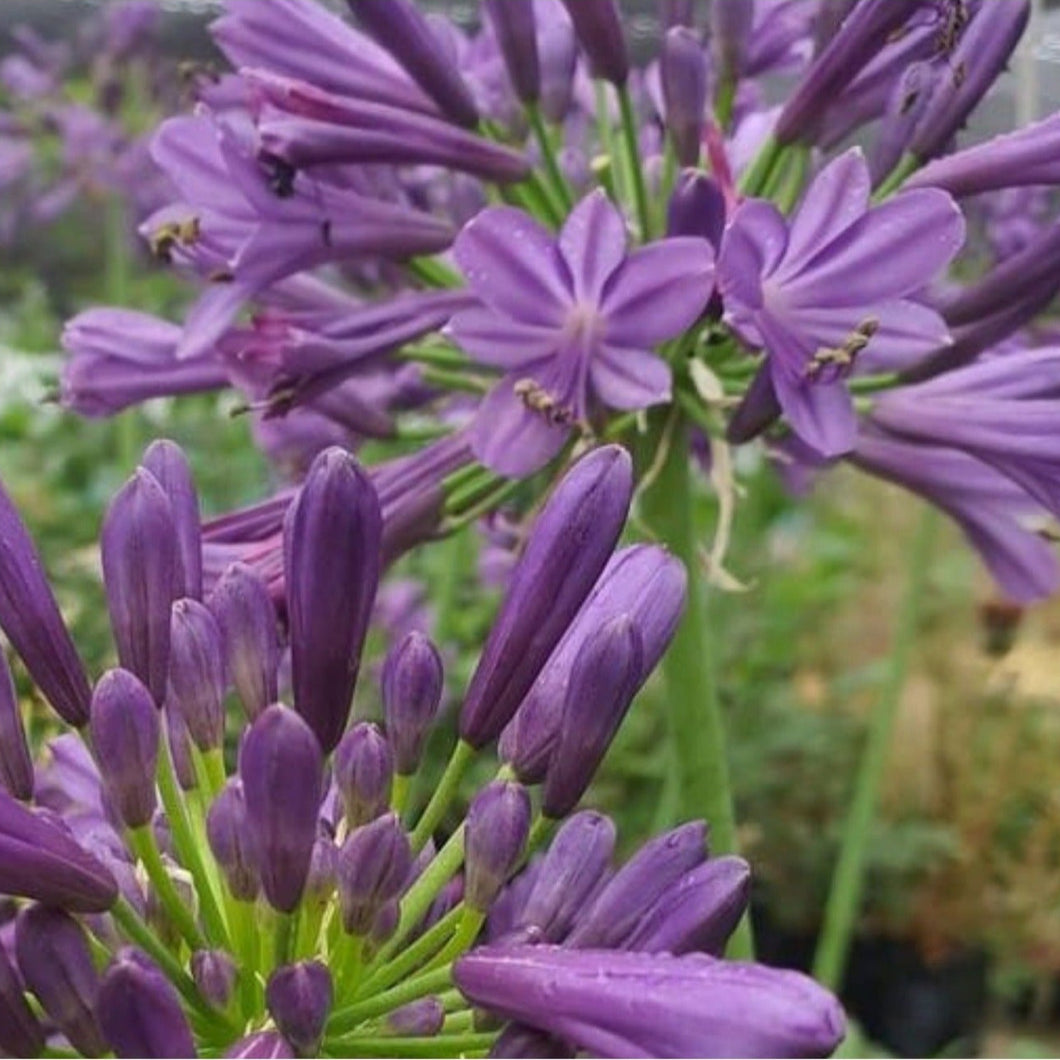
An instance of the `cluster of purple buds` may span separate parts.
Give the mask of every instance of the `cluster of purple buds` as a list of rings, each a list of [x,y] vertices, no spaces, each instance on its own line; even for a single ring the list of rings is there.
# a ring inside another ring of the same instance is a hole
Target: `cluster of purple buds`
[[[746,909],[750,870],[736,857],[709,858],[704,824],[692,822],[651,841],[621,867],[612,867],[616,829],[604,815],[576,809],[631,701],[672,636],[684,602],[684,569],[663,548],[646,544],[614,552],[633,496],[632,462],[620,446],[599,447],[572,466],[535,520],[459,710],[459,738],[443,777],[426,803],[418,780],[425,741],[438,720],[445,676],[439,651],[423,633],[411,632],[392,647],[383,668],[379,722],[351,719],[351,702],[382,562],[383,521],[373,482],[347,452],[332,448],[319,455],[287,508],[283,526],[284,598],[279,608],[253,570],[237,563],[204,595],[199,503],[183,452],[171,442],[155,442],[107,511],[101,541],[104,581],[120,666],[90,683],[24,527],[5,496],[1,513],[0,623],[38,689],[70,728],[33,764],[9,674],[0,675],[0,892],[16,900],[14,916],[0,931],[0,1051],[30,1057],[58,1047],[83,1056],[185,1056],[446,1055],[701,1055],[827,1055],[844,1033],[838,1002],[802,975],[723,960],[725,942]],[[502,733],[503,762],[459,817],[461,777]],[[280,662],[290,653],[289,690]]]

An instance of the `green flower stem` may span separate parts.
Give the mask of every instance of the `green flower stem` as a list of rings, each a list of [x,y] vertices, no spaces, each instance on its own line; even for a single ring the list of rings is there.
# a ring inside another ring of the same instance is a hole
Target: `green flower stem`
[[[237,900],[229,896],[228,907],[230,921],[235,942],[235,952],[238,957],[239,975],[238,981],[241,1010],[244,1017],[249,1018],[257,1012],[260,1006],[260,1000],[257,980],[259,956],[258,929],[255,923],[255,904]]]
[[[728,76],[723,77],[719,82],[715,94],[715,103],[714,110],[716,123],[723,130],[727,130],[731,124],[737,87],[737,80],[730,72]]]
[[[744,172],[739,183],[739,189],[745,196],[758,196],[767,184],[773,171],[784,152],[784,148],[774,137],[769,136],[762,146],[750,165]]]
[[[359,987],[358,995],[375,993],[388,988],[414,971],[429,960],[451,937],[462,917],[463,906],[461,902],[447,913],[389,962],[376,969],[375,964],[369,967],[368,976]]]
[[[448,1014],[443,1023],[442,1034],[464,1033],[474,1029],[476,1015],[470,1008]]]
[[[482,378],[464,373],[430,366],[424,366],[421,375],[424,382],[442,389],[478,394],[484,394],[489,388],[489,384]]]
[[[597,128],[598,136],[609,164],[606,168],[610,176],[608,189],[616,203],[626,199],[624,184],[626,176],[625,167],[619,164],[617,155],[606,82],[597,79],[594,83]],[[595,160],[592,168],[596,173],[597,165]]]
[[[440,526],[440,532],[444,534],[459,531],[500,506],[522,486],[521,480],[513,479],[500,483],[479,501],[460,512],[447,517]]]
[[[441,820],[456,794],[464,774],[476,753],[475,748],[460,739],[456,745],[436,788],[413,831],[410,840],[413,852],[417,853],[422,849]]]
[[[570,188],[561,170],[551,137],[543,119],[539,106],[535,103],[527,103],[524,108],[531,129],[539,144],[545,171],[552,186],[552,190],[564,213],[568,213],[572,205],[572,197]]]
[[[486,919],[486,914],[465,905],[457,928],[445,946],[427,965],[427,970],[449,964],[473,945]]]
[[[455,632],[456,619],[460,609],[461,591],[469,574],[473,569],[476,552],[475,540],[470,530],[462,528],[454,533],[446,544],[437,546],[442,553],[438,580],[432,587],[436,602],[434,628],[439,644],[452,638]],[[405,777],[404,780],[406,791],[411,778]],[[399,777],[395,776],[395,798]]]
[[[392,811],[396,813],[399,817],[403,817],[408,801],[413,775],[396,773],[393,778],[390,803]]]
[[[158,965],[191,1008],[203,1018],[207,1018],[215,1023],[223,1022],[205,1004],[200,996],[193,980],[176,959],[170,950],[154,933],[124,896],[120,896],[110,911],[111,916],[127,937],[141,949]]]
[[[191,950],[208,949],[209,945],[184,899],[179,893],[163,861],[152,827],[147,825],[127,831],[130,847],[142,864],[162,906],[185,940]]]
[[[938,523],[936,513],[925,505],[909,553],[905,593],[896,622],[888,672],[872,715],[866,742],[858,768],[853,796],[843,830],[840,849],[825,910],[824,921],[815,956],[813,972],[818,981],[833,990],[837,989],[842,979],[859,911],[865,880],[865,863],[882,780],[891,748],[894,725],[922,615],[922,608],[931,554]]]
[[[443,887],[460,870],[464,860],[464,825],[462,824],[454,833],[405,894],[401,902],[398,928],[381,952],[382,959],[389,959],[428,910],[431,903]]]
[[[273,940],[273,967],[278,968],[290,963],[293,958],[299,915],[298,909],[290,913],[276,912],[275,917],[275,926]]]
[[[676,411],[668,451],[656,480],[644,493],[642,503],[645,522],[684,564],[688,575],[687,603],[680,625],[662,663],[669,711],[670,769],[678,795],[681,819],[706,818],[710,825],[712,850],[719,855],[736,852],[736,836],[723,717],[717,683],[714,640],[718,633],[710,625],[708,589],[704,582],[693,511],[692,471],[687,420]],[[745,916],[730,945],[731,955],[743,958],[751,955],[750,930]],[[668,429],[657,420],[653,438],[658,445]]]
[[[921,162],[914,154],[907,152],[878,186],[873,195],[873,201],[878,202],[886,198],[898,190],[908,177],[912,175],[920,166]]]
[[[849,391],[853,394],[871,393],[892,388],[901,384],[901,376],[897,373],[881,373],[859,377],[853,377],[847,380],[846,384]]]
[[[469,1033],[460,1035],[425,1037],[351,1037],[328,1042],[329,1050],[340,1048],[354,1050],[341,1055],[353,1055],[367,1057],[404,1057],[411,1058],[428,1057],[449,1058],[478,1054],[483,1055],[493,1044],[497,1036],[497,1031],[480,1033]]]
[[[422,282],[427,286],[438,288],[456,288],[462,286],[462,281],[458,274],[442,262],[434,258],[427,257],[411,258],[406,263],[406,268]]]
[[[447,513],[458,515],[472,505],[478,503],[484,495],[488,495],[499,485],[506,481],[494,473],[478,465],[474,465],[474,474],[462,479],[450,489],[447,483],[445,505]]]
[[[627,170],[627,174],[640,230],[641,242],[647,242],[652,236],[651,216],[641,160],[637,124],[628,87],[622,84],[616,91],[620,111]]]
[[[801,195],[809,169],[810,149],[800,145],[793,149],[782,168],[781,175],[775,184],[771,196],[783,214],[790,214]]]
[[[382,1015],[411,1002],[452,987],[451,968],[447,967],[433,970],[399,984],[388,990],[334,1012],[328,1024],[328,1036],[346,1034],[365,1021]]]
[[[472,362],[462,353],[449,345],[423,344],[409,344],[396,351],[394,356],[401,360],[407,360],[443,368],[465,369],[472,366]]]
[[[198,896],[206,933],[212,945],[229,950],[231,945],[228,929],[219,907],[212,879],[204,860],[204,845],[194,834],[183,794],[178,782],[168,742],[163,739],[157,769],[157,781],[178,856],[193,878]]]

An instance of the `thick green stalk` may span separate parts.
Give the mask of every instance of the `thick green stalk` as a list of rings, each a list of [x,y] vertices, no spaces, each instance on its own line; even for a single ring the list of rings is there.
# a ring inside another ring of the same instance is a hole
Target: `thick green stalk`
[[[712,851],[723,855],[736,850],[735,820],[730,786],[724,724],[715,669],[715,631],[710,626],[708,589],[703,580],[699,538],[694,521],[688,423],[678,412],[669,413],[678,417],[669,434],[668,450],[657,477],[643,495],[643,514],[646,524],[686,567],[688,579],[687,605],[676,634],[662,662],[669,718],[670,770],[677,793],[681,820],[704,818],[710,823]],[[745,921],[731,942],[731,955],[745,957],[751,953],[750,934]],[[668,434],[664,426],[651,434],[657,445]]]
[[[435,1058],[472,1056],[478,1052],[482,1054],[492,1046],[497,1036],[497,1031],[447,1036],[443,1035],[423,1038],[407,1037],[351,1037],[327,1043],[329,1048],[340,1047],[354,1051],[341,1055],[355,1055],[365,1057],[404,1057],[411,1058],[426,1057]]]
[[[451,937],[463,915],[463,903],[454,907],[413,942],[402,950],[394,959],[375,970],[375,964],[369,967],[368,976],[358,988],[358,994],[368,994],[388,988],[414,971],[434,955]]]
[[[890,752],[895,721],[920,623],[923,599],[937,519],[934,511],[926,506],[921,514],[909,555],[905,594],[896,622],[888,672],[872,715],[867,740],[858,769],[853,796],[844,827],[838,860],[835,868],[814,963],[814,976],[824,985],[835,991],[841,982],[859,912],[865,877],[865,861],[882,780]]]
[[[907,152],[878,186],[873,195],[873,202],[880,202],[899,189],[906,179],[914,173],[921,165],[920,161],[915,155]]]

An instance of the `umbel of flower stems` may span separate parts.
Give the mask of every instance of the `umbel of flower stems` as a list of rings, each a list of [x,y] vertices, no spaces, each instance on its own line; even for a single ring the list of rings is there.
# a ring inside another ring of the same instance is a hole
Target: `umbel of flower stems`
[[[326,688],[319,674],[293,674],[293,704],[260,704],[260,690],[277,688],[274,603],[237,568],[217,585],[220,600],[187,598],[184,570],[201,544],[186,477],[139,468],[107,514],[105,575],[111,615],[130,666],[102,675],[91,698],[88,726],[52,744],[54,761],[38,764],[40,806],[17,768],[5,770],[0,802],[0,890],[18,903],[13,952],[0,949],[0,1050],[34,1056],[60,1038],[83,1056],[231,1056],[391,1055],[437,1048],[439,1055],[506,1050],[529,1034],[549,1043],[549,1055],[707,1054],[827,1055],[842,1036],[842,1014],[832,997],[802,976],[720,959],[726,939],[747,906],[748,868],[739,858],[709,858],[704,825],[692,823],[653,841],[619,869],[612,868],[615,826],[599,813],[572,812],[632,697],[654,664],[681,611],[684,586],[662,548],[642,546],[608,564],[630,502],[631,460],[614,446],[595,450],[573,465],[537,518],[460,712],[463,738],[429,806],[395,806],[394,768],[415,773],[419,747],[434,721],[443,678],[439,654],[420,634],[399,644],[384,671],[387,728],[348,721],[366,620],[379,575],[381,526],[372,484],[346,452],[327,450],[312,467],[287,522],[287,639],[295,660],[319,660],[344,683]],[[534,700],[532,690],[542,674],[568,673],[566,694],[541,753],[543,784],[515,781],[508,766],[472,798],[463,823],[445,837],[430,824],[455,810],[456,775]],[[40,569],[20,523],[10,531],[28,547],[4,557],[0,578],[12,585]],[[41,622],[26,654],[37,663],[67,643],[63,628]],[[58,771],[60,744],[83,738],[76,784]],[[644,563],[635,601],[623,594],[614,570]],[[25,751],[21,729],[7,725],[3,759],[17,762]],[[188,777],[177,777],[175,733],[185,731]],[[346,578],[347,600],[324,575],[325,559]],[[542,854],[545,818],[564,822]],[[167,444],[165,467],[184,466]],[[162,713],[184,720],[186,730],[163,723]],[[17,618],[0,605],[0,626]]]

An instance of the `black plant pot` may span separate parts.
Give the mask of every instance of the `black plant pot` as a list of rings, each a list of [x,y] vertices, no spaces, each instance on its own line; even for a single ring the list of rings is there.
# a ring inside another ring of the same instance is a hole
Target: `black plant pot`
[[[888,938],[860,938],[854,942],[841,993],[845,1008],[858,1020],[866,1036],[899,1057],[936,1056],[944,1047],[957,1048],[960,1055],[975,1055],[981,1035],[988,999],[988,957],[980,950],[963,951],[937,963],[927,964],[910,942]],[[779,928],[764,909],[755,906],[753,914],[757,958],[770,965],[809,971],[816,941],[812,935]]]

